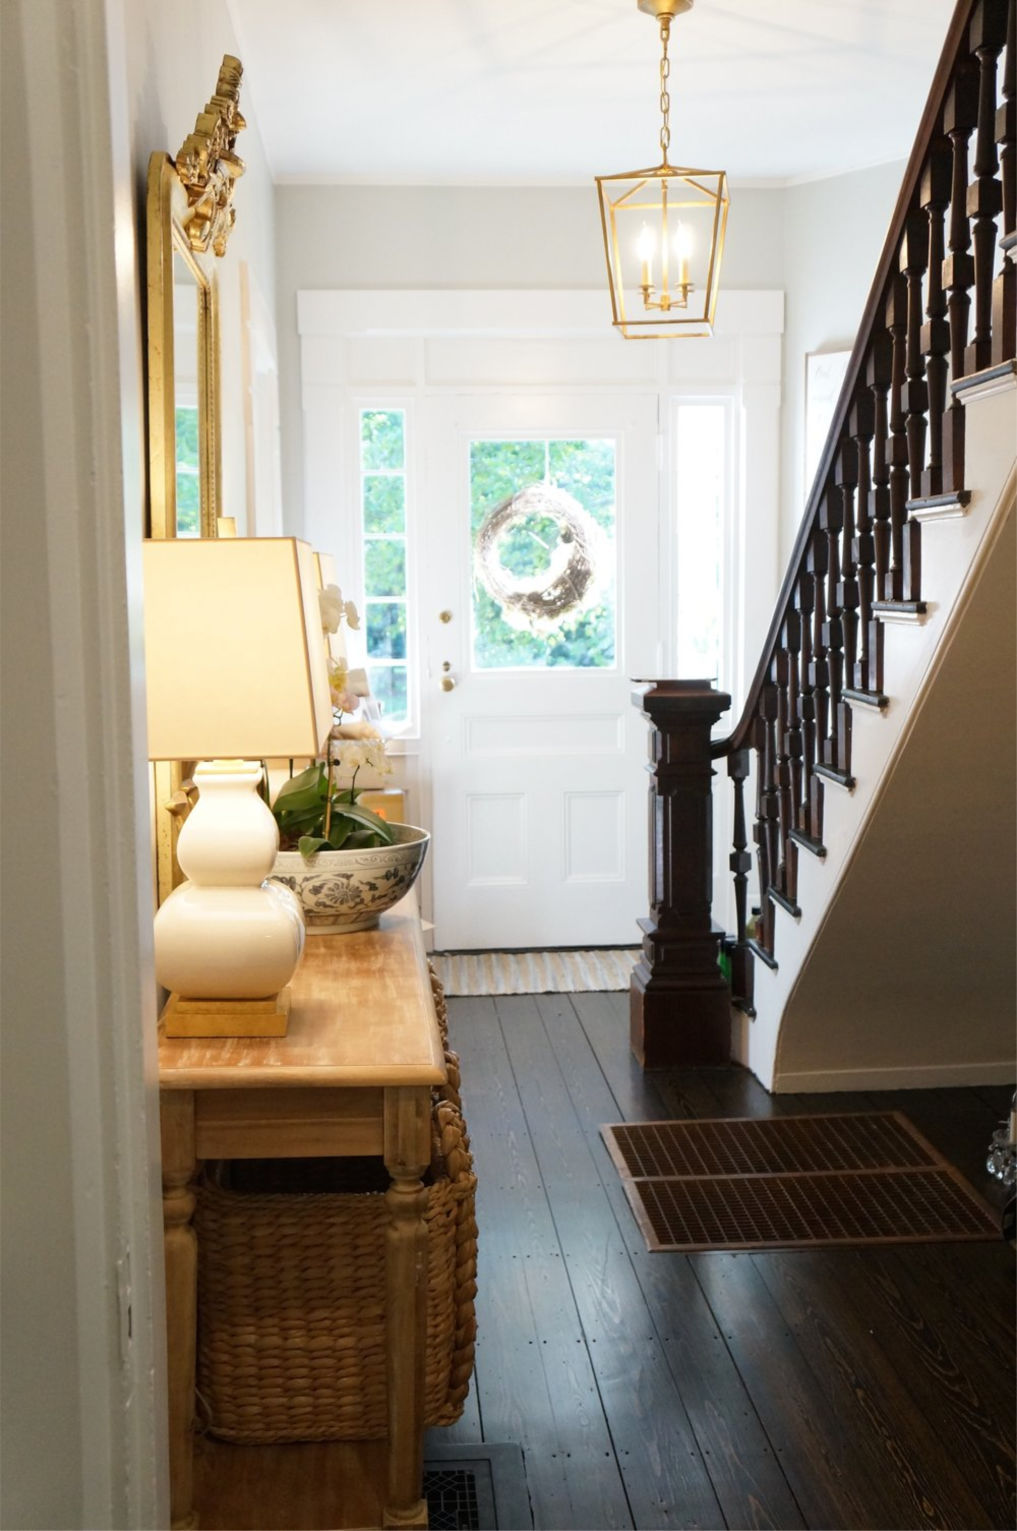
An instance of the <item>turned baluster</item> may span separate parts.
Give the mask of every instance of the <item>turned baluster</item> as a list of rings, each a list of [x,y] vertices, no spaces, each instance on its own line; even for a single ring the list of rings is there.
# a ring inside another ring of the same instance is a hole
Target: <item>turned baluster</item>
[[[804,751],[803,730],[803,696],[801,660],[803,623],[800,607],[800,594],[796,589],[795,604],[788,611],[785,623],[788,675],[787,683],[788,715],[787,731],[784,748],[788,763],[788,794],[782,828],[783,835],[790,845],[791,831],[800,827],[799,814],[802,797],[803,755]],[[794,879],[792,897],[796,897],[797,885]],[[798,582],[799,590],[801,585],[801,577]]]
[[[736,942],[732,957],[731,985],[733,997],[752,1003],[751,958],[747,950],[748,881],[752,863],[752,856],[748,849],[744,796],[744,784],[750,770],[750,753],[748,748],[731,752],[728,758],[728,774],[734,786],[734,803],[732,847],[729,864],[733,877],[736,920]]]
[[[834,466],[834,482],[840,497],[842,520],[840,577],[836,589],[836,600],[841,616],[843,636],[843,669],[840,687],[852,684],[855,672],[858,642],[859,585],[856,563],[855,510],[855,492],[858,481],[858,451],[854,440],[847,434],[839,444]]]
[[[882,594],[884,600],[900,602],[903,598],[904,530],[907,520],[908,476],[908,452],[905,413],[902,396],[906,373],[907,311],[906,282],[900,274],[893,274],[886,303],[886,325],[891,341],[891,373],[888,402],[888,445],[890,514],[889,521],[890,534],[889,565]]]
[[[854,399],[849,418],[849,428],[855,447],[857,471],[857,505],[856,528],[852,551],[858,595],[857,640],[853,671],[848,673],[854,687],[862,691],[878,692],[882,686],[879,665],[881,625],[873,619],[872,604],[876,587],[876,559],[872,512],[872,447],[875,428],[875,403],[871,386],[860,388]]]
[[[869,511],[873,532],[875,567],[874,600],[883,599],[890,565],[890,521],[888,395],[891,380],[892,345],[888,330],[878,325],[873,334],[866,365],[866,381],[873,400],[873,443]]]
[[[979,86],[973,179],[967,191],[967,213],[971,220],[974,251],[974,317],[973,334],[965,353],[965,372],[970,375],[992,364],[992,311],[996,237],[996,220],[1002,209],[1002,187],[997,177],[998,163],[996,140],[996,77],[997,59],[1006,38],[1007,20],[1007,0],[982,0],[974,15],[970,30],[970,46],[979,63]]]
[[[799,707],[801,718],[802,751],[796,824],[800,833],[818,842],[821,831],[813,826],[810,797],[816,754],[816,709],[813,664],[813,623],[815,600],[815,576],[809,558],[809,566],[799,579],[796,597],[801,620],[800,693]]]
[[[928,261],[929,231],[927,215],[918,207],[907,216],[901,247],[900,268],[906,284],[905,378],[901,391],[901,406],[905,416],[908,474],[908,499],[915,499],[921,496],[927,426],[928,392],[922,347],[923,281]],[[901,575],[902,596],[907,602],[920,600],[920,523],[906,519],[901,531],[902,570]]]
[[[775,725],[775,743],[776,755],[775,786],[777,798],[778,828],[778,857],[773,884],[783,896],[791,899],[794,893],[789,891],[790,875],[789,836],[792,825],[791,765],[788,747],[791,711],[789,685],[790,670],[785,622],[783,643],[775,655],[771,670],[777,690],[777,715]]]
[[[943,285],[946,210],[949,206],[952,166],[951,142],[945,136],[934,139],[923,175],[920,199],[928,220],[928,278],[926,308],[927,321],[921,328],[921,349],[925,359],[925,370],[928,389],[928,457],[921,479],[922,497],[939,496],[943,491],[943,420],[946,408],[950,332],[947,320],[947,300]]]
[[[1002,226],[1004,255],[1001,269],[994,283],[992,321],[992,364],[997,365],[1014,358],[1017,347],[1017,209],[1017,166],[1015,152],[1015,122],[1017,108],[1017,5],[1011,0],[1008,10],[1006,51],[1001,84],[1001,101],[996,114],[996,135],[1002,192]]]
[[[817,768],[823,761],[823,753],[828,727],[830,704],[830,672],[824,633],[826,625],[826,580],[829,558],[829,540],[818,526],[813,533],[809,556],[810,566],[813,574],[812,653],[809,669],[813,698],[815,750],[814,764]],[[813,768],[809,786],[809,813],[813,836],[819,841],[822,835],[823,813],[823,783],[817,771]]]
[[[774,949],[773,926],[774,914],[768,890],[774,885],[777,864],[779,831],[777,794],[775,789],[776,761],[775,727],[777,712],[777,687],[771,683],[765,683],[761,691],[757,724],[758,776],[756,837],[760,875],[761,906],[759,943],[766,952],[772,954]]]
[[[974,281],[974,261],[970,253],[971,237],[966,204],[968,173],[969,140],[977,120],[978,100],[978,68],[973,58],[966,58],[959,63],[945,101],[943,121],[944,131],[950,140],[952,160],[950,206],[947,241],[949,252],[942,266],[942,285],[946,293],[950,337],[949,350],[951,383],[963,377],[970,311],[970,291]],[[952,398],[944,416],[943,437],[943,492],[960,492],[964,487],[964,405]]]
[[[829,484],[821,502],[819,519],[820,531],[826,537],[828,549],[826,580],[826,615],[821,634],[827,662],[829,703],[828,717],[829,729],[821,744],[821,763],[834,771],[840,769],[841,727],[844,720],[841,699],[843,684],[843,623],[839,598],[841,587],[840,537],[844,518],[841,494],[834,484]]]
[[[908,214],[902,239],[900,254],[900,270],[906,285],[905,375],[901,391],[900,404],[905,416],[905,427],[908,449],[908,497],[919,498],[924,461],[928,394],[922,348],[922,285],[929,255],[929,228],[927,215],[918,207]]]

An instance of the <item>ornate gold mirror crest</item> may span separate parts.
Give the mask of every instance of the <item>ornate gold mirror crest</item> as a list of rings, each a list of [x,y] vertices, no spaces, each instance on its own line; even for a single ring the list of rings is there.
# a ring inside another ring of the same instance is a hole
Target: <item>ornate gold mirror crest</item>
[[[245,167],[235,151],[236,136],[246,125],[239,108],[240,60],[225,54],[215,90],[174,160],[162,150],[150,155],[146,201],[147,267],[146,359],[147,363],[149,536],[156,537],[214,537],[228,532],[221,517],[220,349],[216,258],[224,255],[235,218],[232,189]],[[186,767],[162,763],[155,766],[157,896],[160,903],[181,878],[174,851],[178,829],[188,809],[191,794]]]

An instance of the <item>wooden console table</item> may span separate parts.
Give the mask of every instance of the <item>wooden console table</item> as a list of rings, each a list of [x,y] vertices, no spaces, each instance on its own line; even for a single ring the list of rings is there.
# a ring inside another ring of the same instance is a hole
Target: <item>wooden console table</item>
[[[381,1155],[391,1177],[387,1239],[387,1365],[388,1435],[381,1483],[377,1481],[378,1447],[364,1442],[367,1467],[349,1475],[377,1493],[372,1518],[364,1519],[363,1500],[327,1523],[423,1528],[428,1523],[422,1493],[423,1384],[425,1319],[424,1176],[431,1154],[431,1089],[447,1078],[414,893],[409,894],[372,932],[310,937],[293,985],[289,1033],[283,1039],[159,1039],[168,1328],[171,1512],[173,1528],[197,1526],[204,1506],[195,1504],[194,1446],[197,1246],[192,1217],[195,1205],[194,1180],[201,1159]],[[250,1472],[251,1453],[311,1450],[303,1447],[231,1448]]]

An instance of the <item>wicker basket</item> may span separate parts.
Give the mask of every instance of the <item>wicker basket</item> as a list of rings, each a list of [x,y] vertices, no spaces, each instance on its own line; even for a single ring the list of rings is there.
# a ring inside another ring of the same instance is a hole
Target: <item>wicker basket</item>
[[[206,1175],[195,1212],[199,1254],[198,1396],[208,1431],[225,1440],[248,1444],[303,1440],[380,1438],[387,1434],[385,1359],[385,1201],[380,1191],[239,1192]],[[461,1413],[473,1367],[476,1253],[475,1180],[465,1127],[458,1105],[458,1059],[447,1053],[451,1086],[435,1098],[433,1110],[433,1154],[425,1218],[428,1230],[427,1322],[425,1364],[425,1423],[429,1426],[451,1424]]]

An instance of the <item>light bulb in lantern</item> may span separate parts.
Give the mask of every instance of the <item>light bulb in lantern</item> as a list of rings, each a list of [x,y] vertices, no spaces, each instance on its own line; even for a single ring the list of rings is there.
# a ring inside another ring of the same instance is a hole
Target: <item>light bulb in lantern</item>
[[[651,265],[655,250],[655,237],[652,229],[644,221],[637,242],[637,254],[641,264],[641,286],[648,289],[652,283],[652,274]]]
[[[692,255],[694,246],[694,240],[691,228],[685,222],[678,222],[674,238],[674,248],[678,263],[678,285],[684,290],[688,290],[691,286],[689,279],[689,261]]]

